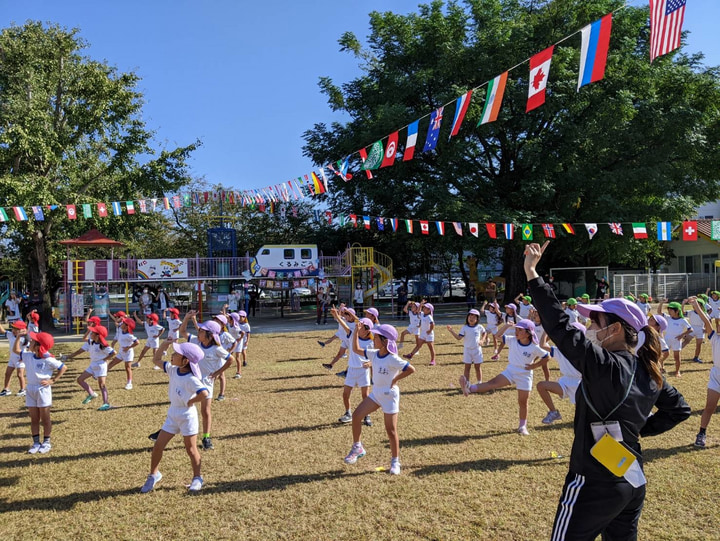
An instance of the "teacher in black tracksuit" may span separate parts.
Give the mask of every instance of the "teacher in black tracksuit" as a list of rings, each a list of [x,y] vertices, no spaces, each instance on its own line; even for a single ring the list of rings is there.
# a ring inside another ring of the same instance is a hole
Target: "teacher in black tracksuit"
[[[663,379],[657,361],[660,354],[658,334],[647,325],[647,318],[636,305],[623,299],[609,299],[599,304],[578,306],[579,312],[593,321],[586,334],[572,327],[552,289],[537,275],[536,266],[547,244],[541,248],[537,243],[526,246],[524,266],[532,298],[546,332],[560,351],[582,373],[582,382],[577,392],[573,442],[569,468],[553,525],[551,541],[574,540],[594,540],[599,533],[603,540],[632,540],[637,538],[637,528],[645,497],[645,481],[642,469],[642,455],[639,437],[656,435],[668,430],[689,417],[690,409],[681,394]],[[606,431],[636,457],[636,462],[624,477],[618,477],[591,455],[591,448]],[[658,410],[651,415],[654,406]]]

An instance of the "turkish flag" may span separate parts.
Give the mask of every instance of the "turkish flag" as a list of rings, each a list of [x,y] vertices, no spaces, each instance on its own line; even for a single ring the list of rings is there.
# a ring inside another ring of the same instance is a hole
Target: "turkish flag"
[[[76,207],[73,203],[73,205],[66,205],[68,219],[75,220],[77,217],[76,211]]]
[[[697,232],[697,221],[684,221],[683,224],[683,241],[698,241]]]
[[[381,168],[384,167],[393,165],[395,158],[397,150],[398,138],[398,133],[397,131],[388,136],[388,141],[385,149],[385,153],[384,158],[381,164]]]
[[[107,212],[107,207],[105,203],[98,203],[97,205],[99,218],[100,217],[107,217],[108,213]]]
[[[427,235],[429,234],[429,222],[427,221],[420,220],[421,232],[422,234]]]

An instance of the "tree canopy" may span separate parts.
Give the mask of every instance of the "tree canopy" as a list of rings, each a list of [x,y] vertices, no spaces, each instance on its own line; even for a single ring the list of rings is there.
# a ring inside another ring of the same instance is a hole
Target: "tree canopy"
[[[328,202],[335,212],[352,212],[406,218],[472,222],[557,223],[598,223],[664,220],[673,222],[692,215],[696,205],[720,198],[720,112],[719,69],[702,66],[702,57],[673,53],[650,63],[648,8],[626,7],[615,12],[605,79],[577,91],[580,49],[578,35],[556,46],[544,105],[526,115],[528,64],[510,72],[499,120],[477,127],[484,101],[484,87],[475,92],[460,134],[448,141],[454,104],[447,107],[436,151],[419,152],[429,120],[421,121],[415,158],[378,171],[372,181],[356,170],[352,181],[337,185]],[[350,116],[347,123],[317,124],[305,133],[305,152],[319,165],[349,155],[439,107],[623,5],[622,0],[468,0],[463,3],[435,1],[408,15],[372,12],[366,48],[351,32],[341,35],[339,46],[353,55],[364,72],[357,79],[338,85],[328,78],[320,79],[320,90],[327,95],[330,108]],[[559,239],[549,255],[568,264],[641,263],[645,258],[639,242],[656,252],[653,262],[668,256],[652,241],[635,241],[626,237],[597,236],[590,242],[585,234]],[[482,255],[489,247],[502,245],[509,288],[520,288],[522,241],[492,241],[481,235],[479,239],[464,237],[463,247]],[[394,243],[404,244],[406,237],[398,234]]]

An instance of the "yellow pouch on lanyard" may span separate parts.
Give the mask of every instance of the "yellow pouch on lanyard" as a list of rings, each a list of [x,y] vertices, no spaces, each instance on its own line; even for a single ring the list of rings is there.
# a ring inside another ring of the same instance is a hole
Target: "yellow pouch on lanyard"
[[[626,447],[621,443],[615,440],[610,434],[605,433],[590,450],[591,455],[603,465],[607,469],[617,477],[623,477],[627,471],[636,460],[636,456]]]

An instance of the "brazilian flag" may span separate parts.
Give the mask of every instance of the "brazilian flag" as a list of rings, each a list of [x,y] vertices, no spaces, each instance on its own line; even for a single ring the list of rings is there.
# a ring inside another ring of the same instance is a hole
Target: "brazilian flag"
[[[531,224],[523,224],[522,227],[522,239],[525,240],[533,240],[533,229]]]

